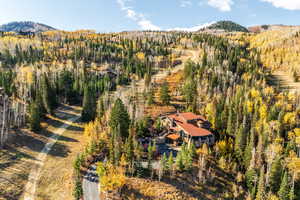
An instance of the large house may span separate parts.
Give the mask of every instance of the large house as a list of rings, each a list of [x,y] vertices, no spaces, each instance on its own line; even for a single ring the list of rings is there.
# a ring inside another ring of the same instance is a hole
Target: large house
[[[178,113],[169,115],[163,118],[164,124],[168,129],[169,133],[166,137],[176,143],[180,139],[187,142],[192,140],[195,144],[197,148],[198,147],[205,143],[209,145],[210,145],[214,144],[215,140],[214,134],[209,131],[210,127],[210,123],[202,116],[189,112],[186,113]]]

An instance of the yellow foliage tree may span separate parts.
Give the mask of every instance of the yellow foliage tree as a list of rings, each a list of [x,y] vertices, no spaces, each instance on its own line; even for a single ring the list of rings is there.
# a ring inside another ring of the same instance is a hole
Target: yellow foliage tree
[[[266,121],[267,113],[267,107],[264,103],[263,106],[262,104],[259,110],[260,115],[260,119],[264,121],[265,119]]]
[[[290,125],[291,125],[291,126],[296,124],[296,113],[294,112],[289,112],[285,114],[283,120],[285,124]]]
[[[136,57],[140,60],[142,61],[145,60],[145,54],[142,52],[138,52],[137,54],[136,52]]]
[[[101,187],[101,191],[106,192],[111,191],[119,193],[120,189],[125,185],[126,181],[125,171],[123,167],[117,166],[115,166],[111,164],[106,164],[100,163],[102,164],[98,164],[97,171],[98,174],[100,178],[99,187]]]
[[[216,113],[216,109],[213,103],[208,103],[205,109],[206,115],[208,119],[212,125],[212,128],[216,128],[216,117],[215,119]]]

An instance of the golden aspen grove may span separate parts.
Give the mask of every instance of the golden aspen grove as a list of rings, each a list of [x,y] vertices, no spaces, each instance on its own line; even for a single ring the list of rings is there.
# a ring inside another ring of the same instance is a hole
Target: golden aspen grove
[[[300,200],[300,101],[298,81],[300,74],[300,28],[296,26],[267,25],[247,28],[231,21],[218,21],[197,31],[161,30],[128,31],[107,33],[99,33],[93,30],[66,31],[31,22],[19,22],[19,26],[33,26],[41,31],[0,31],[0,200],[34,199],[43,200],[61,199],[68,200],[136,200]],[[122,7],[133,20],[146,20],[146,16],[132,12],[131,7]],[[15,23],[3,27],[15,27]]]

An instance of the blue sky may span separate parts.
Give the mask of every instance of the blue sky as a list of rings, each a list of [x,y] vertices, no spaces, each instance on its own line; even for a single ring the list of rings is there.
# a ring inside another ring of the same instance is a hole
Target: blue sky
[[[157,29],[164,30],[179,28],[193,28],[203,24],[221,20],[231,20],[246,26],[262,24],[277,24],[300,25],[300,0],[0,0],[0,24],[15,21],[32,21],[44,23],[59,29],[69,30],[84,29],[93,29],[99,32],[113,32],[129,30]]]

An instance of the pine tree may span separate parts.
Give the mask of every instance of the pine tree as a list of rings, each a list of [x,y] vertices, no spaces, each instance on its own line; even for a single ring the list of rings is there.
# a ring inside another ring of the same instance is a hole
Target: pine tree
[[[148,164],[147,165],[150,170],[152,167],[151,162],[152,164],[153,154],[153,147],[151,143],[149,143],[147,150],[148,151],[147,154],[147,162]]]
[[[40,130],[41,126],[40,125],[40,116],[41,116],[39,107],[37,102],[33,102],[30,107],[30,116],[29,120],[30,128],[32,131],[36,131]]]
[[[271,190],[274,194],[278,192],[279,188],[278,180],[280,180],[282,172],[282,168],[281,161],[280,157],[277,157],[272,164],[271,167],[269,181],[270,188]]]
[[[266,195],[265,186],[265,180],[264,171],[264,167],[261,167],[259,180],[257,190],[256,199],[254,200],[265,200]]]
[[[255,135],[254,128],[252,128],[250,132],[250,140],[245,149],[244,154],[244,164],[246,169],[248,169],[248,168],[250,164],[250,162],[252,158],[252,151],[255,146]]]
[[[134,146],[133,135],[132,131],[130,131],[129,136],[126,140],[125,147],[125,152],[127,161],[131,164],[133,163],[134,159]]]
[[[227,126],[226,133],[229,135],[233,135],[232,119],[233,117],[232,108],[229,108],[229,113],[228,117]]]
[[[162,103],[162,104],[167,105],[171,104],[170,103],[171,98],[169,94],[169,87],[167,82],[164,82],[162,86],[161,85],[160,94],[160,99]]]
[[[90,88],[87,85],[84,90],[83,105],[81,116],[83,122],[88,122],[94,120],[96,112],[95,105],[95,98],[91,92]]]
[[[108,146],[109,152],[109,159],[111,163],[115,163],[116,162],[115,155],[115,138],[116,136],[115,131],[112,131],[112,132],[109,138],[109,142]]]
[[[120,99],[117,99],[115,102],[110,115],[109,125],[112,130],[118,128],[116,127],[120,127],[121,133],[122,138],[124,139],[128,137],[129,131],[130,120],[129,115],[124,104],[123,103]]]
[[[252,198],[254,199],[256,190],[255,183],[255,182],[257,178],[257,174],[255,170],[254,169],[251,169],[247,170],[247,171],[245,175],[246,179],[246,184]]]
[[[81,184],[81,179],[77,178],[76,177],[74,192],[73,190],[73,195],[75,199],[76,200],[80,200],[83,194],[82,183]]]
[[[114,148],[115,148],[114,150],[115,164],[118,164],[120,160],[122,153],[122,144],[121,131],[120,127],[121,126],[117,127],[117,129],[112,130],[115,132],[114,143]]]
[[[53,110],[55,106],[55,98],[56,98],[54,93],[51,88],[48,80],[45,74],[42,77],[42,81],[41,85],[42,89],[42,96],[43,104],[45,109],[48,114],[53,114]]]
[[[295,190],[294,187],[291,187],[289,194],[289,200],[296,200]]]
[[[182,152],[179,152],[176,158],[176,165],[178,170],[181,171],[183,170],[185,166],[184,167],[183,158]]]
[[[99,97],[98,101],[97,102],[97,117],[102,118],[104,116],[105,112],[104,104],[103,99],[103,97]]]
[[[289,173],[285,172],[281,182],[279,192],[278,190],[278,195],[280,199],[281,200],[289,200],[289,192],[290,190],[288,180],[288,174]]]
[[[197,98],[197,87],[196,82],[192,79],[190,79],[186,81],[184,86],[183,89],[184,96],[186,103],[186,107],[187,109],[192,111],[193,104]]]
[[[168,169],[168,162],[167,164],[168,160],[166,154],[167,153],[164,153],[162,158],[161,161],[162,167],[164,171]]]
[[[238,132],[235,138],[235,149],[239,156],[241,157],[243,153],[245,147],[246,141],[246,135],[243,125],[241,124],[238,130]]]
[[[154,92],[152,88],[151,88],[147,95],[147,104],[149,105],[153,105],[154,103]]]
[[[202,58],[202,66],[207,66],[208,62],[207,61],[207,54],[205,50]]]
[[[172,171],[173,166],[174,162],[173,154],[172,151],[169,155],[167,166],[169,171]]]

